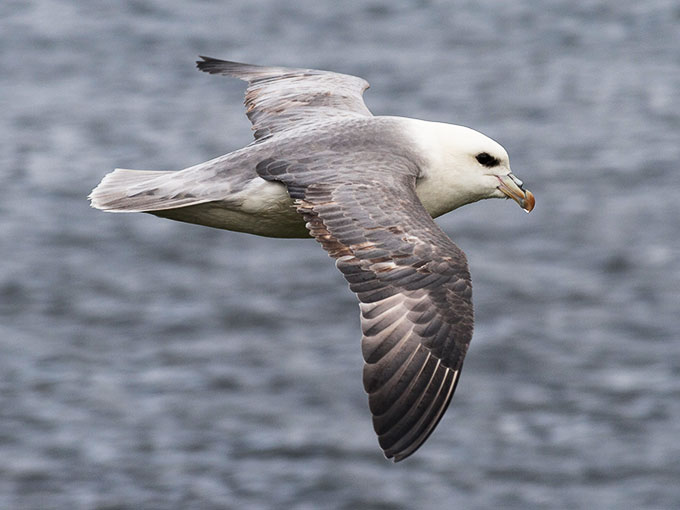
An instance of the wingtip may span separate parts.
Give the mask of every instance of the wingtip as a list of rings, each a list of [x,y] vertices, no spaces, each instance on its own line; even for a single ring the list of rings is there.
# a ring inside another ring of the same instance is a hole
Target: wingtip
[[[200,60],[196,61],[196,66],[199,70],[213,74],[219,73],[223,70],[219,68],[219,64],[225,63],[225,61],[210,57],[199,55]]]
[[[408,457],[410,454],[408,455],[385,455],[387,459],[391,460],[394,464],[398,463]]]
[[[260,71],[260,66],[225,60],[199,55],[202,60],[196,61],[196,67],[200,70],[212,74],[219,74],[234,77],[245,81],[249,81],[254,77],[254,73]]]
[[[394,464],[398,463],[411,456],[422,444],[422,442],[419,446],[414,449],[406,449],[401,451],[397,453],[392,452],[389,450],[384,450],[383,453],[386,459],[391,460]]]

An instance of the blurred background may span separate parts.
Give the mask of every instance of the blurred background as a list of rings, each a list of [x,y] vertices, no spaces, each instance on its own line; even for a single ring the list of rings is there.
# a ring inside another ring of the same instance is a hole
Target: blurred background
[[[680,508],[680,269],[680,51],[680,7],[676,1],[460,0],[279,1],[2,0],[0,16],[0,509],[405,509]],[[272,240],[136,215],[110,215],[89,208],[86,195],[113,168],[182,169],[250,143],[250,126],[242,111],[243,82],[196,72],[193,64],[199,54],[254,63],[328,69],[362,76],[372,83],[365,100],[374,114],[395,114],[472,126],[504,144],[514,171],[536,195],[537,207],[529,216],[509,201],[477,202],[438,220],[469,257],[473,279],[477,329],[453,403],[434,434],[415,456],[397,466],[383,459],[374,435],[361,382],[360,328],[357,302],[325,253],[312,240]]]

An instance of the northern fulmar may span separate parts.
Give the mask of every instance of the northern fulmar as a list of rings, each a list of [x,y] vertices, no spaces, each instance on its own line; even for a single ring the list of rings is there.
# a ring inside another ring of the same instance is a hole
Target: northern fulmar
[[[511,172],[507,152],[495,141],[468,127],[392,116],[373,116],[362,99],[368,83],[359,77],[311,69],[259,66],[202,57],[196,64],[201,71],[235,77],[248,82],[245,103],[256,139],[244,148],[180,171],[146,171],[118,169],[105,176],[89,197],[94,208],[114,212],[144,212],[171,219],[263,236],[285,238],[314,237],[334,260],[360,302],[364,385],[380,445],[386,457],[398,462],[415,452],[433,431],[448,406],[454,392],[473,331],[471,283],[466,256],[431,219],[459,207],[486,198],[512,198],[528,213],[534,206],[534,197]]]

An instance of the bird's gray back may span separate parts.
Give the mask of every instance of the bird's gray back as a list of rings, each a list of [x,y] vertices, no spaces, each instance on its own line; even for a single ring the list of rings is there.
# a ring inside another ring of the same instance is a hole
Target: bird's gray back
[[[245,181],[257,175],[255,171],[257,164],[266,159],[283,159],[299,162],[314,172],[308,175],[309,179],[318,178],[331,179],[335,182],[354,179],[366,173],[378,172],[386,179],[390,179],[390,173],[403,173],[405,168],[417,173],[424,163],[424,158],[408,137],[403,127],[403,120],[395,117],[364,117],[360,118],[326,120],[282,133],[274,137],[255,142],[240,150],[225,156],[219,163],[215,177],[233,179],[235,183]],[[404,160],[409,161],[408,165],[396,164]],[[395,164],[390,165],[391,159]]]

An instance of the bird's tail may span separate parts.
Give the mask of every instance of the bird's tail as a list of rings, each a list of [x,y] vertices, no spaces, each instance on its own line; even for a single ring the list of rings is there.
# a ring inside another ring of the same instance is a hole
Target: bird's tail
[[[191,193],[178,189],[173,190],[174,186],[169,186],[170,181],[169,177],[177,172],[171,171],[157,171],[117,169],[105,176],[98,186],[92,191],[88,198],[92,207],[111,212],[151,212],[177,208],[204,202]]]

